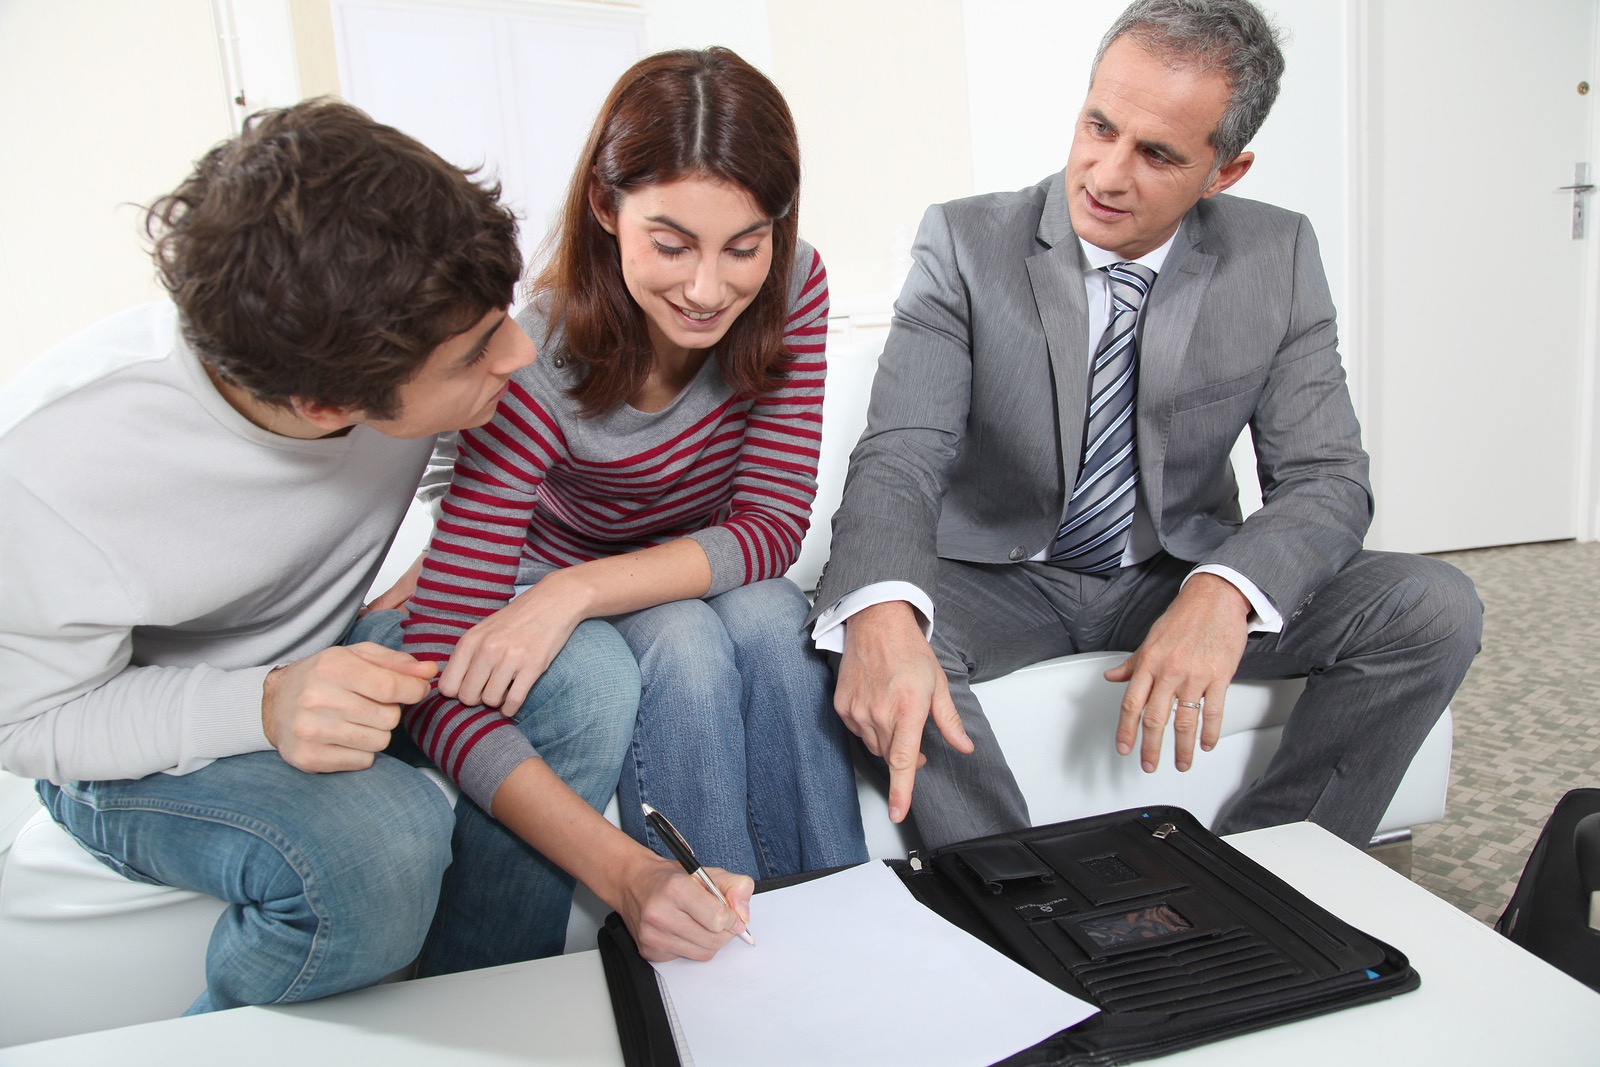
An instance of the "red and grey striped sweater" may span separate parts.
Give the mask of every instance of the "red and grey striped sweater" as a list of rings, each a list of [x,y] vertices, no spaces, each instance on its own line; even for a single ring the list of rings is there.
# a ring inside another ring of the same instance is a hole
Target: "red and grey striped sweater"
[[[540,350],[537,362],[517,373],[490,424],[461,434],[456,465],[405,626],[405,652],[443,664],[466,629],[503,606],[511,598],[520,565],[542,570],[620,554],[683,537],[694,538],[705,551],[713,574],[709,595],[784,573],[795,559],[810,520],[821,437],[828,299],[825,269],[817,252],[801,241],[792,275],[786,347],[793,356],[779,389],[758,398],[732,395],[713,358],[664,410],[646,414],[627,405],[595,418],[583,419],[567,391],[576,379],[559,329],[530,307],[518,319]],[[462,705],[435,692],[405,715],[405,724],[424,752],[485,810],[505,777],[535,752],[499,709]]]

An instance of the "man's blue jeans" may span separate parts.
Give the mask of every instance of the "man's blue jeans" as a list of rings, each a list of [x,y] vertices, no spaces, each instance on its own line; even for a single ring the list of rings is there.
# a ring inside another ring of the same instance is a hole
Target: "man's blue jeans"
[[[631,752],[618,789],[622,827],[661,855],[670,855],[642,819],[641,800],[661,810],[687,838],[702,862],[762,879],[867,860],[847,733],[832,707],[832,672],[801,629],[808,603],[793,582],[780,578],[746,585],[707,599],[676,601],[611,619],[639,659],[643,688]]]
[[[213,931],[206,962],[207,987],[189,1012],[317,998],[375,983],[418,957],[426,974],[556,954],[563,947],[572,880],[463,797],[453,812],[440,789],[400,758],[382,753],[367,771],[309,775],[290,766],[271,750],[222,759],[187,776],[157,774],[136,780],[39,784],[40,795],[55,818],[108,866],[135,880],[200,891],[230,903]],[[586,623],[578,629],[519,711],[515,720],[549,764],[589,803],[602,808],[614,789],[635,716],[639,684],[632,654],[610,626]],[[398,613],[384,611],[361,618],[346,641],[372,640],[398,646]],[[400,735],[394,749],[403,755],[410,743]]]

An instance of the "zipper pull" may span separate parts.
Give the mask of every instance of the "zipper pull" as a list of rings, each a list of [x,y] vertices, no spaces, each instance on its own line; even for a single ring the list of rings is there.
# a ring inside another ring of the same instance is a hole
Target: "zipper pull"
[[[1170,836],[1178,832],[1178,828],[1173,823],[1164,823],[1153,831],[1153,836],[1159,840],[1164,840]]]
[[[913,849],[908,853],[908,864],[914,873],[920,873],[923,869],[923,865],[919,855],[918,850]]]

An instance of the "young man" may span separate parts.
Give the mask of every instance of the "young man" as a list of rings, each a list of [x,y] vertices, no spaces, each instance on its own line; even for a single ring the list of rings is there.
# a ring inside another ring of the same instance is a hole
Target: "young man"
[[[513,372],[536,354],[507,311],[520,269],[515,220],[497,196],[410,138],[338,102],[314,101],[253,117],[240,136],[213,149],[150,216],[156,263],[173,301],[134,309],[100,323],[40,358],[0,395],[0,514],[0,765],[33,778],[51,814],[104,862],[132,878],[203,891],[229,902],[207,952],[207,987],[191,1011],[308,999],[373,983],[417,957],[428,974],[560,951],[574,873],[625,914],[644,943],[710,956],[738,922],[672,864],[635,845],[596,814],[616,784],[638,701],[637,670],[624,642],[604,624],[585,625],[519,708],[508,708],[472,742],[517,782],[515,804],[485,812],[463,796],[454,811],[429,779],[388,753],[404,707],[423,698],[437,666],[361,639],[370,632],[398,642],[392,612],[356,617],[440,432],[486,423]],[[749,886],[729,880],[741,908]],[[582,678],[583,705],[566,694]]]
[[[1101,45],[1064,170],[1030,188],[937,205],[926,214],[876,377],[869,425],[855,452],[815,613],[818,645],[841,653],[835,704],[849,727],[888,764],[895,821],[911,812],[927,845],[1027,825],[1028,810],[969,685],[1060,654],[1134,648],[1134,654],[1106,677],[1127,684],[1114,743],[1153,771],[1170,720],[1178,769],[1217,742],[1231,678],[1310,676],[1272,763],[1221,817],[1223,833],[1306,818],[1365,846],[1411,759],[1458,685],[1477,649],[1482,612],[1469,581],[1449,566],[1421,557],[1361,550],[1372,509],[1366,459],[1340,362],[1331,300],[1310,226],[1300,215],[1223,194],[1251,168],[1247,146],[1273,104],[1284,63],[1271,26],[1247,0],[1138,0],[1122,14]],[[1265,506],[1242,520],[1228,453],[1246,425],[1253,431]]]

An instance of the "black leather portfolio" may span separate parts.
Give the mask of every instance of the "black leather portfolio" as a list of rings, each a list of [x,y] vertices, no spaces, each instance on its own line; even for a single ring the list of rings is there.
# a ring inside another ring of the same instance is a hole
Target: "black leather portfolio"
[[[963,842],[890,863],[916,899],[1053,984],[1100,1007],[1100,1012],[1001,1062],[1007,1067],[1127,1063],[1409,991],[1420,983],[1404,954],[1343,922],[1210,832],[1182,808],[1133,809]],[[625,1058],[634,1067],[681,1063],[653,969],[640,958],[624,925],[614,913],[600,932],[600,947]]]

